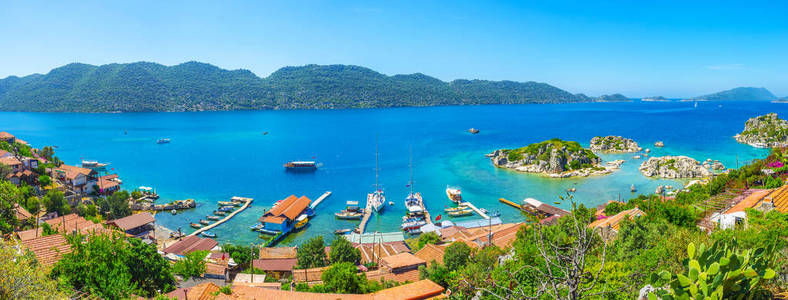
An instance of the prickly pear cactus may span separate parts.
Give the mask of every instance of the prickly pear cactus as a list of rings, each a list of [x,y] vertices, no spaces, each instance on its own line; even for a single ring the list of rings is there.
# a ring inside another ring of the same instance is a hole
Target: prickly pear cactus
[[[688,259],[686,263],[686,274],[673,274],[667,271],[651,274],[650,284],[656,287],[662,287],[648,294],[649,300],[661,299],[665,300],[678,299],[750,299],[763,281],[770,280],[776,275],[774,270],[767,267],[768,260],[765,255],[766,251],[762,248],[737,251],[734,247],[724,246],[716,243],[707,249],[704,243],[696,249],[694,243],[690,243],[687,248]]]

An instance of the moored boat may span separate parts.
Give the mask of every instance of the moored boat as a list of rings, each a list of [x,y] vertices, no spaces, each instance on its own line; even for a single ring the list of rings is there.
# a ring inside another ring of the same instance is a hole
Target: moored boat
[[[386,201],[385,199],[385,195],[382,189],[379,184],[379,172],[378,153],[377,144],[376,142],[375,165],[375,191],[368,194],[367,199],[368,207],[371,206],[374,211],[380,213],[385,206]]]
[[[206,231],[202,232],[201,231],[201,235],[205,237],[211,238],[215,238],[216,236],[216,234]]]
[[[211,222],[208,220],[200,220],[199,223],[203,225],[209,225]]]
[[[479,133],[479,129],[474,128],[470,128],[469,130],[468,128],[468,132],[472,134],[475,134]]]
[[[219,220],[220,218],[220,217],[213,215],[206,215],[206,219],[211,220]]]
[[[469,209],[467,209],[463,210],[450,212],[448,213],[450,216],[457,217],[465,216],[473,214],[473,210]]]
[[[242,204],[243,203],[232,201],[218,201],[217,203],[221,206],[241,206]]]
[[[345,229],[339,229],[334,231],[335,234],[340,235],[348,234],[352,232],[353,230],[354,229],[347,228]]]
[[[447,196],[451,201],[459,204],[463,201],[462,199],[461,190],[459,187],[455,187],[447,186],[446,191]]]
[[[448,213],[449,212],[459,211],[463,210],[468,209],[468,207],[464,205],[460,205],[458,206],[444,209],[444,211]]]
[[[217,210],[215,211],[214,212],[215,215],[224,216],[226,215],[226,212],[225,211]]]
[[[162,138],[157,141],[157,144],[163,144],[170,143],[170,139],[168,138]]]
[[[357,220],[361,219],[363,215],[363,211],[358,205],[358,201],[347,201],[346,209],[334,214],[339,219],[350,220]]]
[[[197,228],[198,229],[202,227],[202,225],[198,223],[190,223],[190,226],[194,228]]]
[[[249,227],[250,229],[250,230],[254,231],[258,231],[259,229],[263,228],[263,224],[261,223],[256,223],[256,224]]]
[[[309,220],[307,215],[306,214],[302,214],[296,218],[296,223],[294,226],[295,230],[303,228],[307,224]]]

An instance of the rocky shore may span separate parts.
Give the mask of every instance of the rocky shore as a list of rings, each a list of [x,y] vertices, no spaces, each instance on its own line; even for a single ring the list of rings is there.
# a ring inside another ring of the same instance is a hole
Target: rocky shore
[[[643,150],[636,142],[631,139],[621,137],[621,136],[597,136],[591,139],[589,148],[593,151],[607,152],[620,153],[624,153],[637,152]]]
[[[738,134],[734,137],[738,142],[748,144],[755,147],[765,148],[780,147],[788,146],[788,121],[779,118],[776,113],[771,113],[752,118],[746,121],[744,129],[742,133]]]
[[[582,148],[579,143],[571,141],[563,141],[559,139],[553,139],[544,142],[532,144],[518,149],[499,149],[487,155],[495,166],[510,169],[521,172],[534,173],[539,173],[549,177],[560,178],[581,177],[611,173],[620,167],[623,161],[610,162],[602,165],[601,159],[589,149]]]
[[[707,168],[702,165],[696,160],[686,156],[665,156],[661,157],[651,157],[640,165],[639,170],[644,176],[651,177],[656,177],[672,179],[681,178],[698,178],[711,176],[712,172]]]

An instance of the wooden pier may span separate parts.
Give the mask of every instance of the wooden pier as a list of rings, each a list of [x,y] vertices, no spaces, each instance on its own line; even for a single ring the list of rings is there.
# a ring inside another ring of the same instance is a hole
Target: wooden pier
[[[314,210],[325,198],[329,197],[332,193],[331,191],[327,191],[323,194],[313,202],[310,205],[310,209]]]
[[[490,217],[486,214],[480,210],[470,202],[467,201],[465,202],[460,203],[460,205],[464,205],[469,207],[470,208],[478,214],[485,219],[490,219]]]
[[[244,198],[247,199],[243,205],[238,209],[234,211],[222,219],[217,221],[216,222],[206,226],[200,228],[188,235],[189,236],[200,234],[200,233],[211,229],[227,221],[250,206],[253,199],[251,198]]]
[[[499,198],[499,201],[505,204],[509,205],[518,209],[522,210],[522,206],[504,198]]]
[[[373,210],[372,205],[370,201],[367,201],[366,208],[365,208],[363,217],[360,224],[359,223],[358,232],[362,235],[365,231],[366,225],[368,222],[372,214]]]
[[[423,197],[422,199],[420,194],[419,197],[421,198],[421,202],[420,205],[422,209],[424,216],[426,220],[427,224],[433,224],[433,222],[429,213],[424,204]]]

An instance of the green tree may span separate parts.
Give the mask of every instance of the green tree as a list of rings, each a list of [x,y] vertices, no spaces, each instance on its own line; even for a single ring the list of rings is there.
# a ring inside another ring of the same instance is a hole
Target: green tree
[[[128,201],[129,197],[129,193],[126,191],[117,191],[110,196],[102,198],[99,202],[99,212],[103,215],[110,220],[121,218],[128,216],[132,214]]]
[[[454,242],[445,249],[444,254],[444,263],[448,270],[451,271],[457,270],[463,267],[468,261],[471,255],[471,249],[468,245],[463,242]]]
[[[428,279],[444,287],[448,287],[450,282],[453,280],[452,272],[447,269],[445,265],[439,263],[433,260],[428,267],[423,266],[419,266],[419,273],[421,279]]]
[[[106,234],[85,236],[79,235],[68,236],[72,252],[64,255],[62,259],[56,263],[52,271],[51,276],[67,287],[90,293],[105,298],[111,299],[126,298],[133,294],[147,296],[154,296],[159,290],[165,292],[171,289],[174,284],[174,280],[167,261],[157,253],[154,246],[145,244],[137,239],[127,239],[123,234],[115,233],[111,235]]]
[[[343,263],[334,264],[328,269],[322,273],[321,279],[326,290],[333,293],[345,293],[360,294],[365,293],[367,282],[366,278],[363,274],[359,274],[357,267],[353,264],[348,262],[341,262]]]
[[[0,179],[4,179],[8,177],[7,176],[13,172],[13,169],[9,166],[4,164],[0,164]]]
[[[45,175],[41,175],[38,177],[38,181],[41,186],[46,187],[44,186],[49,186],[51,183],[51,179],[49,176]]]
[[[14,208],[16,204],[24,203],[24,196],[18,187],[8,181],[0,180],[0,232],[5,233],[3,234],[13,231],[16,226],[18,226],[18,222]]]
[[[427,244],[436,244],[440,242],[441,240],[437,233],[433,232],[430,232],[419,235],[418,244],[416,251],[422,248]]]
[[[205,267],[206,263],[205,259],[209,251],[194,251],[186,254],[184,258],[176,262],[173,267],[173,272],[186,278],[195,277],[200,277],[205,271]]]
[[[222,245],[222,251],[227,252],[234,261],[244,268],[249,266],[253,259],[259,258],[259,250],[257,247],[247,246],[229,244]]]
[[[51,190],[43,197],[42,201],[45,207],[47,212],[56,212],[60,215],[64,215],[69,213],[71,209],[62,192],[55,190]]]
[[[35,257],[31,252],[22,253],[12,244],[0,239],[0,299],[60,299],[66,297],[57,288],[57,283],[45,276],[45,270],[37,264]]]
[[[41,204],[39,198],[34,196],[31,196],[27,198],[27,199],[24,206],[30,213],[35,215],[36,214],[40,211],[40,208]]]
[[[344,262],[351,263],[355,265],[359,264],[361,258],[361,254],[359,249],[354,248],[352,244],[346,239],[342,237],[336,237],[332,242],[330,246],[330,262],[333,264]]]
[[[316,236],[311,238],[300,246],[297,253],[297,262],[299,268],[309,268],[322,267],[326,266],[327,260],[322,236]]]

